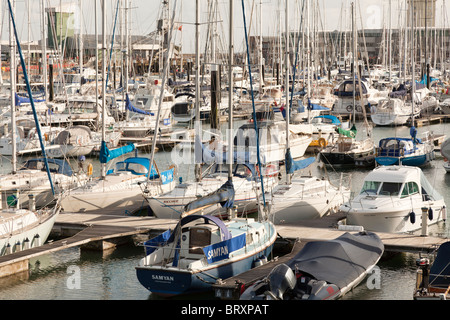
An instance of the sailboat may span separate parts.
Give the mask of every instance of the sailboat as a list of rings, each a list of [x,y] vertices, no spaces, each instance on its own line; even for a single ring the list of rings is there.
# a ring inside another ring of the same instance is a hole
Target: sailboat
[[[342,185],[336,186],[331,183],[328,179],[322,179],[314,176],[302,175],[297,176],[295,175],[291,178],[290,183],[280,183],[272,189],[272,191],[266,193],[266,200],[269,206],[275,224],[286,224],[295,223],[304,220],[315,219],[320,218],[332,212],[336,212],[340,206],[349,200],[350,196],[350,190]],[[296,171],[307,167],[316,161],[314,157],[293,161],[287,154],[286,167],[287,174],[292,174]]]
[[[370,126],[367,121],[366,113],[366,109],[362,108],[363,117],[367,132],[368,138],[361,140],[355,140],[357,131],[355,123],[356,111],[356,98],[359,96],[360,103],[363,104],[364,96],[363,82],[358,71],[354,71],[357,69],[355,59],[357,49],[354,7],[352,3],[353,29],[353,74],[351,80],[347,80],[346,89],[348,96],[353,95],[353,127],[349,130],[338,128],[339,136],[334,144],[330,144],[320,152],[320,158],[323,163],[327,165],[338,166],[360,166],[369,167],[374,165],[374,160],[375,148],[373,140],[370,136]]]
[[[11,208],[0,210],[0,255],[3,255],[29,248],[41,245],[46,241],[48,236],[61,209],[58,199],[56,205],[38,210],[35,209],[33,204],[27,209]],[[44,156],[44,161],[53,196],[55,192],[49,166],[48,160],[46,156],[38,119],[31,92],[31,88],[28,79],[25,63],[19,41],[14,17],[13,8],[9,0],[8,3],[11,21],[10,23],[14,30],[14,35],[11,28],[10,40],[12,56],[15,56],[14,36],[17,46],[21,63],[34,117],[42,151]],[[15,67],[11,63],[11,79],[15,79]],[[12,123],[14,128],[15,122],[14,111],[12,114]],[[11,83],[11,90],[15,91],[14,84]],[[15,165],[15,155],[13,155],[13,168]],[[14,101],[10,104],[14,107]],[[11,97],[15,97],[12,92]]]
[[[145,184],[148,195],[155,195],[173,190],[174,184],[173,178],[174,174],[174,168],[159,173],[153,164],[150,171],[150,159],[145,157],[129,157],[121,161],[117,162],[114,169],[108,170],[105,178],[97,177],[78,187],[68,190],[61,201],[61,205],[64,210],[68,212],[83,212],[87,213],[100,212],[105,212],[112,208],[119,208],[123,209],[124,213],[133,211],[143,207],[142,188]],[[110,150],[106,147],[106,143],[102,143],[100,162],[106,163],[120,156],[134,151],[136,147],[132,144],[116,149]]]
[[[256,265],[260,259],[265,259],[271,253],[276,237],[274,225],[268,220],[258,221],[248,218],[235,218],[232,210],[234,199],[234,191],[231,172],[228,172],[229,179],[223,189],[208,199],[208,205],[215,201],[224,202],[232,216],[229,221],[223,221],[215,216],[194,214],[196,208],[205,204],[204,199],[195,200],[188,206],[195,209],[185,213],[173,231],[167,231],[146,243],[147,247],[146,256],[141,260],[136,268],[137,277],[141,284],[153,293],[165,296],[170,296],[196,292],[212,290],[211,285],[220,278],[228,278],[248,270]],[[196,4],[197,27],[199,14],[199,4],[197,0]],[[230,1],[230,16],[233,17],[233,3]],[[230,54],[230,66],[232,66],[233,54]],[[232,111],[231,99],[228,112]],[[230,51],[232,51],[232,41],[230,41]],[[229,86],[232,88],[232,79]],[[231,169],[232,163],[228,163]],[[232,118],[229,124],[231,126]]]

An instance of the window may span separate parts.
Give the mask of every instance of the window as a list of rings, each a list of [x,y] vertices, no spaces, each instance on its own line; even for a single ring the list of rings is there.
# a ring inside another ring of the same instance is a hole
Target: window
[[[380,191],[380,195],[385,195],[396,196],[399,194],[402,184],[403,183],[398,183],[384,182],[381,187]]]
[[[378,192],[379,187],[381,183],[382,182],[370,181],[365,181],[361,191],[361,194],[366,193],[364,194],[372,195],[376,195]]]
[[[410,195],[414,195],[413,194],[419,193],[419,189],[418,185],[414,182],[408,182],[409,192]]]

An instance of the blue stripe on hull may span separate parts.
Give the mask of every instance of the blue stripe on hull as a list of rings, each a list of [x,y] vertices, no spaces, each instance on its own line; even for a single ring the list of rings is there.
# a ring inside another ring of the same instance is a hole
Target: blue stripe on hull
[[[249,270],[253,267],[254,261],[263,256],[267,256],[272,252],[273,243],[268,248],[250,257],[230,263],[227,263],[216,268],[206,270],[204,273],[200,272],[192,273],[166,269],[150,269],[143,267],[136,267],[138,281],[147,289],[153,293],[165,296],[169,296],[193,293],[212,290],[211,285],[216,282],[216,278],[226,279]]]
[[[428,155],[424,155],[409,157],[405,157],[401,159],[401,161],[402,165],[411,166],[420,166],[425,164],[431,161],[433,158],[432,154],[426,154]],[[380,165],[388,166],[391,165],[398,165],[399,163],[399,158],[395,157],[376,157],[376,162]]]

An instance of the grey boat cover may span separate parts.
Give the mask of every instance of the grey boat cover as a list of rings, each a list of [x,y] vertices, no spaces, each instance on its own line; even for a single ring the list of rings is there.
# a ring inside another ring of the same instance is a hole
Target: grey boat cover
[[[327,241],[316,241],[308,242],[304,247],[288,264],[292,270],[307,273],[318,280],[323,280],[329,283],[337,285],[341,289],[347,286],[370,267],[374,265],[382,255],[384,250],[384,246],[381,240],[376,234],[368,232],[356,234],[346,233],[336,239]]]

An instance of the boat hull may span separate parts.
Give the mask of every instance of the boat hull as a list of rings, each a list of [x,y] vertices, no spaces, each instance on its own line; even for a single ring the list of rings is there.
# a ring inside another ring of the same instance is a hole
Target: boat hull
[[[363,226],[366,230],[379,232],[394,233],[401,233],[415,231],[421,229],[421,223],[422,205],[416,205],[413,209],[387,210],[374,209],[360,210],[352,210],[347,213],[347,224]],[[443,200],[435,201],[431,207],[433,211],[432,219],[427,215],[427,224],[431,225],[446,219],[446,215],[445,204]],[[414,212],[415,219],[411,219],[411,212]],[[425,203],[424,206],[429,207]]]
[[[51,214],[44,220],[39,223],[24,229],[17,233],[7,234],[9,235],[0,237],[0,256],[2,256],[14,252],[20,251],[24,249],[27,249],[26,244],[27,239],[29,248],[37,247],[45,243],[59,214],[59,208],[52,214]]]
[[[379,165],[387,166],[392,165],[399,165],[401,161],[401,165],[410,166],[421,166],[426,164],[435,159],[435,155],[434,151],[431,152],[426,154],[408,157],[402,157],[404,158],[396,157],[376,157],[375,160]]]
[[[192,293],[210,291],[212,290],[212,285],[218,278],[225,279],[247,271],[254,267],[255,261],[264,256],[268,256],[271,252],[275,238],[266,248],[253,254],[225,263],[214,268],[207,268],[200,270],[185,270],[177,268],[153,267],[136,267],[137,278],[143,286],[153,293],[167,297]]]

